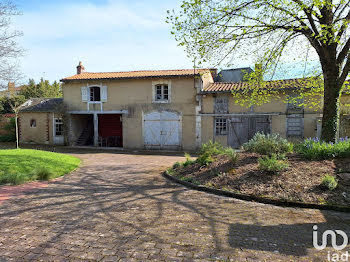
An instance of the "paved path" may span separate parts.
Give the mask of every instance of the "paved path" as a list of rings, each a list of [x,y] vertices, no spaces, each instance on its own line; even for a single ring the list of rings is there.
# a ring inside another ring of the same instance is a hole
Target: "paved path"
[[[27,192],[21,197],[14,197],[0,204],[0,261],[78,261],[82,260],[103,261],[154,261],[158,260],[177,261],[326,261],[328,248],[323,251],[316,251],[312,245],[312,226],[316,223],[321,231],[328,229],[344,229],[350,236],[350,214],[301,209],[283,208],[235,200],[186,189],[168,181],[159,175],[160,171],[183,157],[97,153],[77,155],[84,160],[84,165],[81,169],[46,187]]]

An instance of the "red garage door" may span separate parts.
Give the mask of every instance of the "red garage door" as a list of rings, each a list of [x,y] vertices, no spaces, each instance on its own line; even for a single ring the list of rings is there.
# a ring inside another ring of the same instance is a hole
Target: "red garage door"
[[[103,140],[102,146],[118,147],[122,147],[122,120],[122,115],[118,114],[100,114],[102,115],[98,115],[99,137]]]

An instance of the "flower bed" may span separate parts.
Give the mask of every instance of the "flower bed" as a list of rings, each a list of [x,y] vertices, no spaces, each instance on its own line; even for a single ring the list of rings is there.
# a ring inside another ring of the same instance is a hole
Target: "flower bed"
[[[280,155],[263,156],[257,153],[251,152],[245,152],[239,153],[234,159],[225,154],[212,155],[206,150],[202,150],[197,160],[187,164],[177,163],[174,167],[167,170],[168,174],[180,180],[211,188],[219,189],[235,193],[249,196],[262,197],[283,201],[289,201],[301,203],[310,203],[322,205],[329,205],[350,207],[350,158],[343,155],[331,159],[313,160],[308,159],[303,155],[292,153]],[[212,160],[208,162],[197,161],[204,156]],[[345,139],[341,142],[348,143],[348,139]]]

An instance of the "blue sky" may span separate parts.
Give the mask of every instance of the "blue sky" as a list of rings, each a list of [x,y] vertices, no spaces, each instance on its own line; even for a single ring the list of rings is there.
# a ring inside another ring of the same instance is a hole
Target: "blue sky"
[[[193,64],[181,47],[178,47],[176,42],[170,32],[170,25],[165,23],[166,10],[180,7],[181,1],[177,0],[149,0],[145,1],[133,0],[73,0],[69,1],[65,0],[46,1],[40,0],[13,0],[23,15],[16,18],[13,22],[16,29],[23,31],[24,35],[20,40],[20,44],[25,50],[25,56],[20,60],[25,83],[29,77],[38,80],[42,77],[51,81],[75,74],[78,62],[82,61],[87,71],[93,72],[165,69],[172,69],[191,68]],[[252,64],[248,61],[237,61],[236,66],[248,66]]]
[[[16,6],[24,14],[14,20],[14,26],[25,34],[19,42],[25,50],[25,55],[21,60],[22,70],[25,75],[25,82],[28,77],[38,80],[43,76],[50,80],[58,80],[66,76],[75,74],[75,68],[79,61],[83,62],[87,71],[120,71],[152,69],[191,68],[192,63],[170,34],[170,26],[165,23],[166,10],[179,6],[179,2],[173,0],[169,1],[154,0],[150,1],[119,1],[114,0],[84,1],[80,0],[70,1],[61,0],[51,1],[27,0],[16,0]]]

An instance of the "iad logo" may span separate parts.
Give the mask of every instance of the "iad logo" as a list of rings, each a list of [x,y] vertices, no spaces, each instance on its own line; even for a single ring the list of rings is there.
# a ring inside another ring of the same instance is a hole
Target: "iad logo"
[[[318,250],[322,250],[326,248],[328,239],[328,236],[330,236],[331,242],[332,247],[336,250],[339,251],[343,250],[347,245],[348,243],[348,237],[344,231],[340,230],[326,230],[322,235],[322,242],[320,246],[318,243],[318,231],[317,233],[318,228],[315,224],[313,227],[314,231],[313,232],[313,246]],[[336,262],[339,261],[349,261],[349,253],[348,251],[340,253],[340,254],[336,252],[332,253],[333,252],[328,251],[327,260]],[[341,245],[337,245],[337,234],[341,236],[343,241]]]
[[[313,246],[318,250],[322,250],[326,248],[327,244],[327,239],[329,235],[331,238],[331,244],[334,249],[338,251],[342,250],[347,246],[348,242],[348,237],[344,231],[340,230],[326,230],[322,235],[322,243],[320,246],[318,243],[318,231],[317,233],[318,228],[315,224],[313,227],[314,231],[313,232]],[[337,244],[337,234],[341,236],[343,239],[343,243],[340,245]]]

